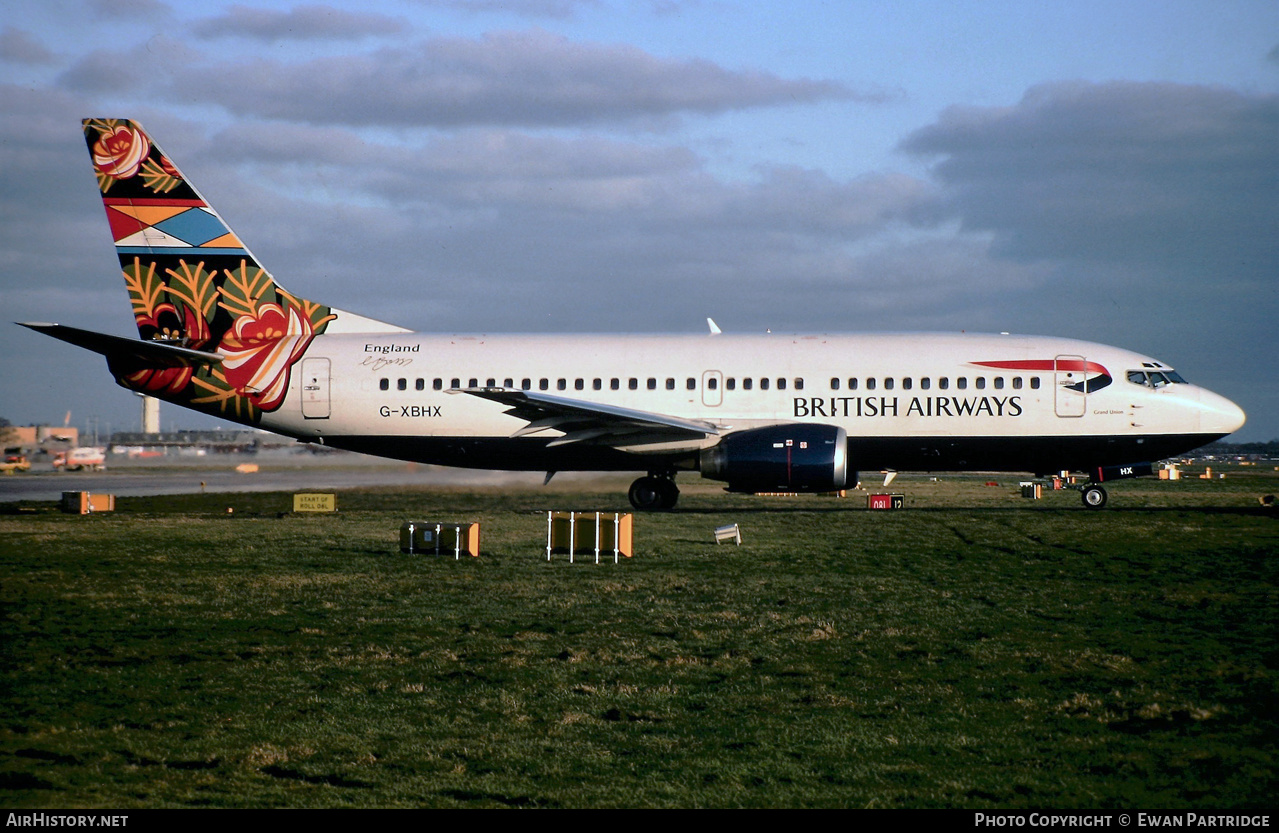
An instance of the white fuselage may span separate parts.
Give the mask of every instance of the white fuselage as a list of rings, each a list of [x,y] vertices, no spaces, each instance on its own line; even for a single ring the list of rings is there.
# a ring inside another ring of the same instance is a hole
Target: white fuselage
[[[1229,401],[1193,384],[1131,382],[1129,372],[1172,370],[1150,358],[1114,347],[1068,339],[1014,335],[936,334],[640,336],[457,336],[406,333],[385,335],[327,335],[316,337],[295,372],[284,408],[263,417],[263,427],[300,438],[426,462],[517,469],[550,468],[544,445],[558,434],[549,431],[533,444],[511,442],[505,461],[492,450],[469,461],[459,460],[449,439],[505,441],[528,424],[501,404],[457,391],[485,387],[513,388],[710,423],[727,431],[788,422],[830,424],[846,430],[854,459],[877,468],[919,469],[984,468],[1031,470],[1054,461],[1026,451],[1029,446],[1060,449],[1061,465],[1162,459],[1236,430],[1243,422],[1242,410]],[[633,466],[615,457],[590,466],[578,447],[558,468],[644,469],[646,456],[685,453],[718,440],[710,436],[698,443],[634,448]],[[398,438],[442,441],[414,445]],[[1108,458],[1104,448],[1120,444]],[[1069,448],[1090,450],[1071,456]]]

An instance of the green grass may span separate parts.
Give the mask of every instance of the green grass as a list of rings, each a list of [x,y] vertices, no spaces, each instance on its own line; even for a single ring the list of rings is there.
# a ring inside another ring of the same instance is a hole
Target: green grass
[[[7,807],[1041,807],[1190,808],[1272,806],[1279,789],[1279,513],[1256,502],[1279,484],[1275,473],[1241,469],[1222,481],[1130,482],[1115,486],[1108,511],[1084,511],[1073,492],[1034,502],[1016,497],[1016,478],[990,489],[981,478],[902,478],[893,488],[909,495],[907,512],[864,512],[864,498],[754,498],[725,495],[712,484],[686,483],[679,511],[636,517],[635,558],[620,564],[544,560],[545,509],[624,509],[623,482],[589,493],[580,483],[542,489],[342,492],[337,516],[288,516],[289,494],[119,498],[117,514],[78,517],[43,511],[0,516],[0,801]],[[397,528],[406,520],[479,521],[483,556],[461,560],[400,555]],[[713,545],[712,529],[734,521],[743,527],[743,547]]]

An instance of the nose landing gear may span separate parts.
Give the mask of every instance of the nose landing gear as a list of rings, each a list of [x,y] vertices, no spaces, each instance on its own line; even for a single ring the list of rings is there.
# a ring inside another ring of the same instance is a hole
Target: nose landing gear
[[[631,504],[638,511],[668,510],[673,508],[678,501],[679,491],[674,481],[674,473],[654,473],[650,472],[648,476],[639,478],[630,487],[628,497]]]
[[[1082,501],[1085,507],[1091,509],[1101,509],[1106,505],[1108,498],[1107,491],[1100,485],[1095,483],[1091,483],[1084,486],[1081,490],[1081,495]]]

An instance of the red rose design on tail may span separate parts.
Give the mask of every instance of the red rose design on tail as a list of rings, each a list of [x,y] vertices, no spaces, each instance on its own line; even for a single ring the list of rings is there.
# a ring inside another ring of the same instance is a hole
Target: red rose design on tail
[[[93,161],[96,168],[103,174],[114,179],[123,180],[135,176],[150,152],[150,143],[146,135],[128,125],[121,125],[102,133],[92,150]]]
[[[233,389],[263,411],[270,411],[279,407],[287,393],[290,367],[302,356],[315,334],[310,320],[292,306],[284,307],[276,303],[262,303],[253,315],[244,314],[238,317],[218,348],[225,358],[222,364],[226,379]]]

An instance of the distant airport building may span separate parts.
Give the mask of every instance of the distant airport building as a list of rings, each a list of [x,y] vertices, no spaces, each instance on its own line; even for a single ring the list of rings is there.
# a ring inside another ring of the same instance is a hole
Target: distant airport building
[[[79,445],[79,433],[77,428],[68,426],[29,425],[31,426],[6,426],[0,429],[0,440],[5,448],[20,448],[26,451],[35,451],[51,448],[63,449]]]
[[[192,449],[214,453],[252,453],[264,448],[296,445],[296,441],[263,431],[244,429],[226,430],[197,430],[162,432],[118,432],[111,434],[109,451],[113,454],[124,454],[132,456],[162,454],[170,450]]]

